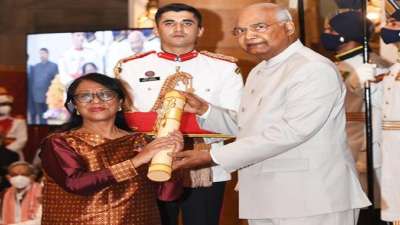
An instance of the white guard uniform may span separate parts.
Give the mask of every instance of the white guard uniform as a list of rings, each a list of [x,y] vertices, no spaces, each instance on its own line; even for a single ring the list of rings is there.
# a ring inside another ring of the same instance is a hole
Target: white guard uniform
[[[365,121],[364,117],[358,118],[355,116],[350,116],[354,113],[364,116],[364,89],[362,84],[360,84],[359,78],[356,69],[364,64],[362,55],[360,54],[336,63],[342,75],[347,89],[345,104],[346,112],[348,116],[346,126],[349,144],[354,158],[357,164],[357,168],[359,172],[364,173],[366,172],[366,160],[365,127]],[[380,168],[381,164],[381,154],[380,150],[381,140],[381,106],[382,92],[380,88],[377,88],[378,85],[371,83],[371,93],[373,116],[373,140],[374,168]],[[378,64],[378,68],[384,68],[389,66],[382,61],[377,55],[371,53],[371,59],[372,63]],[[362,186],[366,189],[366,184]]]
[[[17,118],[9,116],[4,116],[0,117],[0,126],[1,128],[3,123],[9,123],[10,120],[12,124],[7,133],[6,137],[9,138],[15,139],[14,141],[6,146],[7,149],[14,151],[19,154],[20,160],[24,160],[23,152],[23,148],[24,148],[27,141],[27,127],[26,122],[25,120],[21,118]]]
[[[191,74],[193,77],[192,84],[193,82],[194,93],[213,105],[227,109],[237,111],[239,106],[243,83],[242,77],[236,64],[230,61],[221,59],[222,57],[213,53],[202,53],[194,51],[178,56],[169,53],[152,51],[121,60],[121,70],[120,78],[128,82],[132,89],[134,105],[137,110],[142,111],[148,111],[152,108],[167,77],[177,72],[177,70]],[[213,182],[225,181],[230,179],[230,175],[219,167],[212,167],[213,177]],[[176,89],[184,90],[182,84]],[[223,143],[216,143],[211,147],[214,147]]]
[[[383,102],[382,106],[383,122],[383,129],[382,136],[383,140],[382,147],[382,179],[381,184],[382,206],[381,216],[384,221],[400,221],[400,78],[399,74],[400,70],[400,63],[396,63],[391,67],[389,76],[385,76],[384,80],[381,82],[383,90]]]
[[[88,62],[94,63],[97,67],[99,72],[103,70],[103,64],[100,57],[94,50],[87,48],[83,48],[82,50],[70,49],[66,51],[60,59],[58,63],[61,82],[65,85],[67,85],[77,78],[82,75],[82,66],[86,63],[90,63]]]

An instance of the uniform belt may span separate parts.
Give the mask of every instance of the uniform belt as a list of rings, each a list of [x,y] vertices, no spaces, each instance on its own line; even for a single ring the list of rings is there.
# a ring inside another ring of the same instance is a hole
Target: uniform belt
[[[382,128],[383,126],[383,130],[400,130],[400,121],[383,121]]]
[[[363,112],[347,112],[346,115],[346,121],[351,122],[365,122],[365,113]]]

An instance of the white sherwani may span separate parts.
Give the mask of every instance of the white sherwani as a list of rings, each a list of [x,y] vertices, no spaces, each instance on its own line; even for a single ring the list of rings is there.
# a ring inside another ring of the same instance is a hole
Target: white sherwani
[[[228,171],[239,170],[239,217],[249,219],[284,218],[305,217],[360,208],[370,204],[359,183],[351,154],[347,144],[345,128],[345,114],[344,107],[345,89],[337,70],[332,62],[302,45],[300,41],[296,41],[281,53],[268,61],[263,61],[252,70],[245,86],[237,121],[239,130],[236,142],[211,151],[213,159]],[[235,121],[230,120],[232,113],[217,107],[212,107],[203,124],[203,128],[221,127],[220,120],[231,124],[218,132],[227,132],[234,129]]]

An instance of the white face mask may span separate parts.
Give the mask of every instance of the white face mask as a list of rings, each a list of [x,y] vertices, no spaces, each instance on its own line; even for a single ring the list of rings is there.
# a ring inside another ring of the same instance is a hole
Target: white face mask
[[[9,115],[11,111],[11,106],[7,105],[2,105],[4,106],[0,106],[0,116],[3,115]]]
[[[31,182],[31,179],[29,177],[21,175],[18,175],[10,178],[10,182],[12,186],[18,189],[23,189],[27,187]]]

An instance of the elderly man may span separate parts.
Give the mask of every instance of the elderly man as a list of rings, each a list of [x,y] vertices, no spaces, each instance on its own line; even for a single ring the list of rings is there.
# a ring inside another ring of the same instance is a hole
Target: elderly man
[[[40,201],[42,188],[40,184],[35,182],[34,181],[35,176],[33,167],[30,164],[22,161],[12,163],[8,168],[7,178],[12,186],[0,194],[0,204],[1,208],[0,219],[0,224],[27,225],[39,225],[41,218],[41,205]]]
[[[203,128],[217,130],[224,133],[238,131],[236,142],[208,151],[188,151],[175,154],[174,168],[179,169],[213,164],[218,164],[228,171],[239,170],[239,216],[248,220],[251,225],[354,225],[357,221],[355,210],[370,204],[359,184],[352,157],[347,144],[344,107],[345,87],[333,63],[327,59],[307,48],[295,37],[295,28],[290,15],[287,10],[270,3],[260,3],[249,6],[241,12],[236,26],[233,32],[238,38],[240,46],[247,52],[264,60],[250,72],[246,83],[237,120],[232,113],[209,104],[191,94],[186,94],[188,100],[186,111],[194,112],[201,116]],[[230,121],[230,125],[218,130],[221,125],[220,121]]]

